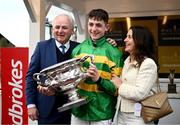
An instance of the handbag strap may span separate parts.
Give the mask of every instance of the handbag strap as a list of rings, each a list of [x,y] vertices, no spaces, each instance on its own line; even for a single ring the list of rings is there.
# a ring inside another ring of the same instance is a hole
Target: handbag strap
[[[157,91],[160,92],[161,92],[160,83],[159,78],[157,73]]]
[[[159,68],[158,66],[157,73],[157,77],[156,81],[157,85],[156,88],[157,86],[157,91],[153,90],[153,88],[149,91],[152,91],[155,95],[155,93],[160,92],[161,92],[160,84],[159,79],[158,70],[159,72]],[[139,68],[140,68],[140,67],[139,66]]]
[[[157,92],[155,90],[151,89],[151,90],[153,93],[161,92],[160,84],[158,74],[157,72],[157,77],[156,81],[157,85],[156,83],[157,87],[156,85],[157,89]]]

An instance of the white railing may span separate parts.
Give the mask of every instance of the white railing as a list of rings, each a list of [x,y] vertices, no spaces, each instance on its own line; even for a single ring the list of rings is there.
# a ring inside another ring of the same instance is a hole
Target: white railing
[[[167,78],[159,78],[160,83],[169,83],[169,79]],[[177,83],[180,83],[180,78],[175,78],[174,81],[175,85]]]

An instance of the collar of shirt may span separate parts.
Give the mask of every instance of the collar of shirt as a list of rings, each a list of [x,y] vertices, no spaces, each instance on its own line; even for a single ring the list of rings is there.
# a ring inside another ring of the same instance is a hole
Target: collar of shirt
[[[126,60],[125,59],[125,63],[129,66],[136,67],[138,67],[138,63],[135,59],[133,62],[130,62],[130,56],[128,56]]]
[[[61,52],[60,47],[62,45],[63,45],[67,48],[65,48],[65,52],[67,52],[67,51],[70,47],[70,41],[69,41],[65,44],[63,44],[59,43],[56,39],[55,41],[56,45]]]
[[[91,37],[88,38],[88,42],[91,43],[89,44],[95,47],[99,47],[102,46],[106,41],[107,43],[106,37],[104,36],[100,38],[96,41],[97,42],[92,41]]]

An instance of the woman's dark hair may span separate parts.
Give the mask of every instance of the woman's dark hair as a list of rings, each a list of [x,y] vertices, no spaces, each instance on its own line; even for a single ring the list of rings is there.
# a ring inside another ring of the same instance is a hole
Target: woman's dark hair
[[[154,60],[156,63],[157,65],[157,55],[155,43],[154,38],[152,34],[148,29],[148,28],[140,26],[133,26],[129,28],[132,30],[132,35],[134,42],[135,46],[135,50],[134,55],[136,61],[138,62],[139,66],[140,66],[143,61],[146,58],[144,57],[148,57]]]

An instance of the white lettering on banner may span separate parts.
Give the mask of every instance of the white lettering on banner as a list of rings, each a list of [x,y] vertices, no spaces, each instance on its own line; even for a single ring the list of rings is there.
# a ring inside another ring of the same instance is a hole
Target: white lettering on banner
[[[21,61],[17,61],[15,62],[13,58],[11,61],[12,69],[11,73],[12,77],[12,81],[7,83],[13,87],[12,90],[12,107],[10,108],[8,108],[9,113],[8,113],[12,118],[12,122],[15,124],[22,124],[23,122],[23,110],[22,105],[24,104],[20,101],[23,96],[22,87],[21,82],[22,84],[22,75],[23,77],[22,66],[23,66]]]

